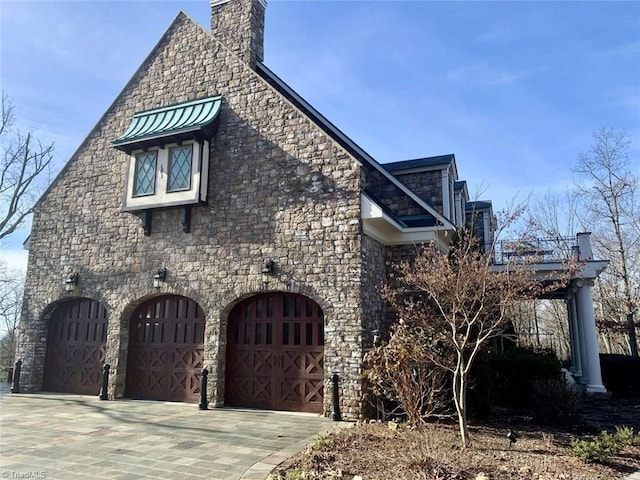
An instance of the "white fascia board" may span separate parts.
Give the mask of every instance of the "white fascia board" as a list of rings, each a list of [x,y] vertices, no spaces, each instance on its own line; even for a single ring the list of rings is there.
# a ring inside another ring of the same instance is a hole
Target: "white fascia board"
[[[364,234],[376,240],[384,245],[402,245],[420,243],[425,243],[439,240],[435,228],[415,230],[407,232],[407,231],[390,230],[386,227],[390,224],[382,225],[378,222],[369,220],[363,220],[363,230]]]
[[[441,247],[446,247],[441,236],[437,234],[446,230],[441,227],[416,227],[412,228],[404,227],[399,224],[392,218],[384,212],[382,208],[365,194],[361,194],[361,215],[364,233],[385,245],[399,245],[430,242],[436,240]]]
[[[457,165],[455,159],[455,155],[454,155],[452,160],[450,166],[452,173],[454,181],[458,181],[458,172]]]
[[[404,228],[400,225],[392,218],[383,211],[382,207],[369,198],[366,194],[362,193],[361,196],[361,215],[362,219],[375,219],[380,218],[385,220],[391,224],[399,230]]]
[[[557,278],[552,275],[556,272],[563,272],[566,268],[565,264],[561,262],[548,262],[546,263],[534,263],[525,265],[514,263],[509,265],[507,264],[492,265],[491,270],[497,272],[502,272],[507,271],[511,268],[522,268],[533,271],[537,275],[543,276],[544,280],[553,280]],[[585,261],[580,270],[571,278],[576,279],[595,279],[602,273],[609,264],[608,260]]]

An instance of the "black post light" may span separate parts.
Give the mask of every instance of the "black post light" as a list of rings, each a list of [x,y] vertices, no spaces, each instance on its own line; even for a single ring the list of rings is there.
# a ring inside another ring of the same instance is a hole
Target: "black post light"
[[[331,376],[332,392],[332,406],[331,417],[333,421],[341,421],[342,419],[340,410],[339,393],[339,379],[338,372],[333,371]]]
[[[374,329],[373,331],[372,329],[373,341],[373,345],[376,347],[380,345],[381,339],[380,334],[380,330],[378,329]]]
[[[103,367],[102,381],[100,393],[99,398],[101,400],[108,400],[108,387],[110,364],[105,364]]]
[[[14,369],[13,378],[13,385],[11,389],[10,388],[11,393],[21,393],[20,388],[20,380],[22,363],[23,363],[21,359],[20,359],[16,361]]]
[[[207,389],[207,380],[209,372],[206,368],[203,368],[201,376],[201,381],[200,396],[199,409],[202,410],[208,410]]]

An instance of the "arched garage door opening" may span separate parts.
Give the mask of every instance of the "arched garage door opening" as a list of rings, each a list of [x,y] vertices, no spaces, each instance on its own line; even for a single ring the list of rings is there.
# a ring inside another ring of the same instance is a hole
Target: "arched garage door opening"
[[[312,300],[301,295],[278,292],[257,295],[245,300],[234,307],[229,315],[225,391],[225,405],[243,407],[322,413],[324,373],[323,365],[324,337],[324,319],[322,309]]]
[[[66,301],[55,308],[49,321],[43,383],[43,391],[91,395],[98,395],[101,383],[101,372],[106,353],[107,321],[107,310],[100,302],[86,298]]]
[[[172,295],[153,298],[143,304],[135,310],[131,320],[125,389],[125,396],[136,399],[190,402],[197,402],[199,398],[200,384],[200,377],[203,366],[204,336],[205,320],[203,311],[195,301],[181,296]]]

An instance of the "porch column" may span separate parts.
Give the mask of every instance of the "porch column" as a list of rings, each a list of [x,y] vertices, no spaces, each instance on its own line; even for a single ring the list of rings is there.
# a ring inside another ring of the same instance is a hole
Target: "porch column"
[[[570,337],[572,372],[575,377],[582,377],[582,356],[583,354],[580,341],[575,302],[575,297],[571,292],[566,300],[567,311],[568,315]]]
[[[577,302],[577,294],[579,287],[574,285],[572,289],[572,294],[570,300],[570,307],[576,328],[576,336],[578,348],[577,349],[579,357],[580,371],[579,383],[585,385],[587,384],[589,376],[589,365],[587,359],[587,351],[585,341],[585,336],[584,327],[582,323],[582,319]]]
[[[580,280],[577,284],[577,290],[576,294],[578,319],[578,323],[583,334],[584,339],[585,357],[583,365],[583,373],[586,367],[587,373],[587,381],[586,390],[590,393],[606,393],[606,389],[602,383],[599,355],[598,343],[592,295],[593,280]]]

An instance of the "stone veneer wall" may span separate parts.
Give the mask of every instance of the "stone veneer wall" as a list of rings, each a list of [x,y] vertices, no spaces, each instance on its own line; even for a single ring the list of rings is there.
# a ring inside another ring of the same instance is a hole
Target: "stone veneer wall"
[[[361,387],[362,327],[377,302],[362,297],[362,249],[370,260],[380,253],[370,253],[370,242],[362,243],[360,209],[362,166],[284,99],[229,50],[181,13],[152,53],[92,131],[36,206],[30,242],[29,265],[16,356],[24,361],[22,381],[25,391],[39,390],[42,383],[48,316],[57,303],[69,297],[62,291],[65,277],[76,270],[80,275],[80,288],[75,295],[100,300],[108,310],[107,362],[112,365],[111,398],[123,395],[127,359],[129,319],[136,306],[157,294],[150,281],[157,268],[168,267],[167,285],[158,293],[184,295],[197,301],[206,314],[205,361],[211,371],[209,388],[210,402],[217,405],[223,403],[227,315],[235,303],[260,291],[260,270],[266,260],[275,260],[276,276],[269,289],[303,293],[318,302],[325,312],[325,412],[330,412],[330,373],[337,370],[343,380],[342,411],[345,418],[356,418],[360,413]],[[127,155],[112,148],[109,143],[124,132],[135,112],[217,94],[224,96],[219,131],[212,144],[208,205],[192,208],[191,233],[182,233],[178,209],[154,211],[151,237],[144,235],[140,217],[121,211]]]
[[[443,214],[443,201],[442,178],[441,170],[430,171],[402,174],[395,175],[399,180],[413,191],[423,200],[432,206],[438,213]]]
[[[373,238],[364,235],[362,238],[363,256],[363,281],[362,285],[363,305],[365,313],[363,327],[363,345],[365,349],[370,347],[373,342],[373,330],[382,328],[381,324],[384,320],[386,307],[385,302],[381,296],[380,290],[387,280],[386,272],[387,272],[385,256],[385,246]]]
[[[379,201],[394,214],[400,216],[415,215],[424,213],[423,209],[412,199],[405,193],[392,183],[378,171],[370,167],[366,172],[365,191],[370,194],[375,200]]]
[[[394,265],[397,265],[403,262],[412,262],[423,250],[425,244],[419,243],[421,244],[401,245],[386,246],[385,251],[385,259],[391,270]]]

